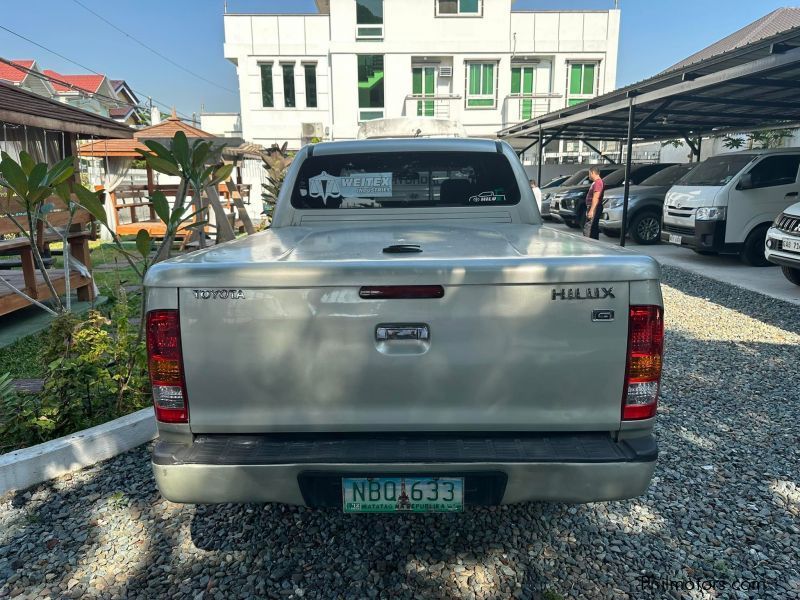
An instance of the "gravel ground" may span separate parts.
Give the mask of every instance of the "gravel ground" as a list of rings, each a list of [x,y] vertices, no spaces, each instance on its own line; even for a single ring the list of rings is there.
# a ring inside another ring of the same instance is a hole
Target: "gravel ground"
[[[345,516],[334,510],[313,510],[275,505],[176,505],[159,498],[151,477],[145,446],[94,467],[25,492],[0,498],[0,597],[204,598],[265,597],[302,598],[648,598],[677,597],[800,598],[800,393],[800,310],[767,297],[666,267],[667,357],[657,431],[662,452],[653,484],[644,497],[629,501],[576,506],[536,503],[489,509],[471,509],[458,516]],[[663,586],[715,586],[716,593],[642,588],[642,575]]]

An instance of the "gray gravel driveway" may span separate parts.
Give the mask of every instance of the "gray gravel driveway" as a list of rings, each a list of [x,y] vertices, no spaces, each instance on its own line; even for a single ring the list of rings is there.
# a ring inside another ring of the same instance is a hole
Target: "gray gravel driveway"
[[[203,598],[543,598],[800,598],[800,313],[796,306],[666,267],[667,357],[657,431],[661,453],[653,485],[643,497],[628,501],[576,506],[540,503],[471,510],[457,516],[346,516],[334,510],[312,510],[276,505],[177,505],[161,500],[153,484],[145,446],[94,467],[0,499],[0,597]],[[712,584],[716,592],[697,590]]]

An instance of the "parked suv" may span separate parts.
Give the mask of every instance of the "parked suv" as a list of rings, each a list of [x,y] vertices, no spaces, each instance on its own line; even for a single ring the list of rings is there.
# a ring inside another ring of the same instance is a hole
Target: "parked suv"
[[[551,206],[551,213],[557,213],[556,218],[572,228],[582,228],[586,218],[586,210],[585,197],[591,185],[587,172],[586,179],[579,184],[566,189],[553,199],[560,205],[557,211]],[[675,163],[657,163],[655,164],[632,165],[630,179],[631,185],[638,185],[644,180],[654,174],[674,164]],[[606,190],[612,189],[622,186],[625,180],[625,168],[615,165],[609,172],[609,167],[601,167],[600,174],[604,181]]]
[[[800,202],[790,206],[780,213],[767,233],[765,255],[770,262],[780,265],[784,275],[788,280],[796,285],[800,286]]]
[[[562,205],[566,206],[568,210],[574,211],[574,207],[578,200],[584,198],[591,184],[588,175],[590,169],[586,168],[577,172],[569,178],[558,188],[553,189],[548,195],[548,199],[550,202],[550,216],[554,220],[565,222],[569,226],[578,228],[578,224],[572,224],[572,220],[569,220],[561,216],[560,212]],[[609,175],[620,168],[616,165],[599,167],[601,178]]]
[[[660,240],[662,214],[664,199],[672,185],[698,164],[677,164],[664,169],[647,178],[639,185],[630,187],[626,230],[636,243],[646,245],[655,244]],[[612,237],[619,237],[621,230],[624,194],[620,187],[605,196],[603,213],[599,226],[602,233]]]
[[[723,154],[707,159],[677,182],[666,196],[663,213],[662,240],[691,248],[697,252],[707,254],[738,254],[745,263],[754,266],[766,266],[770,264],[765,255],[765,244],[767,232],[777,215],[797,201],[800,188],[798,173],[800,166],[800,147],[768,150],[753,150]]]
[[[540,187],[543,196],[542,201],[542,205],[540,211],[542,218],[546,220],[553,220],[550,212],[552,193],[555,189],[560,187],[565,181],[571,177],[571,175],[559,175]]]

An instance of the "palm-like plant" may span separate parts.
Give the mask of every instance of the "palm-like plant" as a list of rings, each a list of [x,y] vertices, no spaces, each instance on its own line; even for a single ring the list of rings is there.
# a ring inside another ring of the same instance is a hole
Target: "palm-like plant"
[[[46,216],[53,206],[46,201],[56,193],[66,202],[70,212],[69,221],[64,231],[65,268],[67,285],[69,281],[69,254],[66,236],[71,226],[77,205],[71,202],[68,181],[74,173],[73,158],[66,158],[50,168],[44,163],[36,163],[27,152],[21,151],[19,163],[4,151],[0,155],[0,187],[5,188],[8,201],[3,216],[10,219],[28,241],[35,264],[49,290],[54,310],[32,298],[0,276],[0,281],[17,294],[50,313],[55,314],[69,310],[69,288],[67,287],[67,304],[62,303],[41,255],[40,249],[43,245],[44,226],[54,230],[47,225]],[[24,212],[24,219],[19,218],[19,213],[15,214],[10,201],[13,196],[17,198],[19,208]]]
[[[206,214],[207,210],[202,204],[202,196],[205,192],[215,213],[218,238],[226,240],[234,238],[234,232],[228,221],[215,189],[216,185],[230,176],[233,168],[232,164],[222,164],[221,157],[222,145],[216,146],[211,141],[197,140],[190,146],[184,133],[180,131],[174,135],[170,149],[152,139],[145,142],[150,152],[140,151],[142,157],[152,169],[165,174],[180,177],[181,180],[172,210],[161,193],[157,192],[151,198],[157,215],[167,224],[167,230],[154,262],[168,258],[177,233],[182,228],[199,228],[202,242],[204,241],[203,232],[207,223]],[[188,215],[187,199],[190,193],[194,211]],[[186,222],[196,218],[201,219],[190,225]]]
[[[269,216],[276,203],[289,166],[293,160],[293,156],[287,154],[288,143],[285,142],[281,147],[275,144],[267,150],[260,153],[265,171],[267,183],[263,185],[262,197],[264,204],[264,213]]]

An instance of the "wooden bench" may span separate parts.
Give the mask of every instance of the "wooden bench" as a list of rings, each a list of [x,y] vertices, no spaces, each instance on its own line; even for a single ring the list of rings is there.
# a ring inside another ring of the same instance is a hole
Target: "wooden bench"
[[[163,238],[166,233],[166,226],[157,216],[152,204],[148,198],[149,193],[146,186],[120,186],[109,194],[114,210],[115,230],[118,235],[136,235],[140,229],[146,229],[152,238]],[[177,186],[160,186],[156,188],[163,193],[168,199],[176,196],[178,190]]]
[[[166,226],[156,215],[152,203],[148,200],[149,193],[147,186],[120,186],[109,194],[114,208],[115,230],[118,235],[136,235],[140,229],[146,229],[152,238],[163,238],[166,233]],[[220,184],[219,190],[221,198],[227,199],[228,219],[235,231],[243,231],[245,226],[241,217],[241,210],[235,211],[236,204],[225,184]],[[170,201],[174,200],[178,190],[177,186],[157,186],[153,191],[161,191]],[[241,193],[245,192],[249,197],[249,186],[238,186],[241,190],[237,199],[241,202]],[[180,229],[177,238],[182,239],[187,233],[187,229]]]
[[[50,297],[50,291],[41,273],[36,266],[32,250],[27,238],[21,235],[18,228],[7,215],[11,214],[24,227],[28,227],[28,221],[23,207],[17,198],[0,198],[0,214],[7,216],[0,217],[0,237],[9,239],[0,239],[0,255],[20,257],[21,269],[9,268],[0,260],[0,276],[35,300],[44,300]],[[91,270],[89,240],[94,239],[93,216],[83,209],[79,208],[72,219],[68,239],[71,256]],[[31,305],[29,301],[15,293],[5,285],[0,282],[0,316]],[[45,201],[54,207],[47,215],[48,223],[61,231],[68,225],[70,216],[66,205],[62,199],[54,196]],[[73,269],[70,273],[70,289],[77,291],[78,299],[88,301],[94,299],[94,288],[91,277],[86,277]],[[63,241],[58,234],[44,229],[44,222],[37,223],[37,236],[40,253],[44,253],[50,243]],[[49,269],[48,273],[57,293],[63,294],[67,288],[63,269]]]

